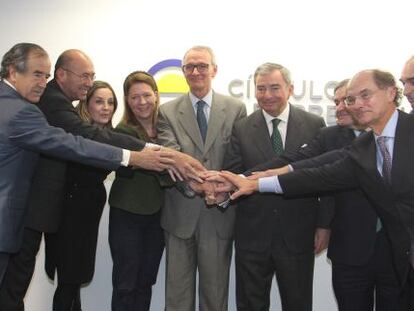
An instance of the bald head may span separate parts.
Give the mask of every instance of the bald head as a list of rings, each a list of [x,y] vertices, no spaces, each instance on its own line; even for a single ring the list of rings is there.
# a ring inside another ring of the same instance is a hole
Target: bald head
[[[404,91],[403,92],[407,99],[410,103],[413,109],[414,109],[414,56],[411,56],[407,61],[404,66],[402,71],[400,80],[402,83],[404,87]]]
[[[71,49],[64,51],[58,58],[55,65],[55,73],[56,75],[56,70],[60,68],[66,68],[70,66],[72,62],[76,61],[78,59],[83,59],[88,61],[92,63],[91,59],[83,52],[80,50],[74,49]]]
[[[70,49],[62,53],[57,60],[55,67],[55,78],[63,93],[71,100],[84,100],[89,89],[92,87],[95,76],[94,66],[90,58],[82,51],[74,49]]]

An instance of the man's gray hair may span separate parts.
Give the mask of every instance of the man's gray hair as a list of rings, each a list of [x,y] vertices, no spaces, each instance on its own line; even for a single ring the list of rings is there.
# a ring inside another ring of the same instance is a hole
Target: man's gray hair
[[[277,70],[281,73],[284,80],[288,86],[292,85],[291,75],[289,70],[283,66],[279,64],[268,62],[266,62],[258,67],[255,72],[254,75],[254,81],[256,85],[256,80],[257,76],[262,75],[266,75],[272,73],[272,72]]]
[[[44,56],[48,57],[47,52],[43,48],[36,44],[30,43],[19,43],[15,45],[4,55],[1,63],[0,76],[3,79],[8,78],[9,72],[10,67],[14,67],[17,72],[22,73],[26,72],[26,67],[29,54],[33,54],[40,57]]]
[[[211,59],[211,61],[212,65],[216,66],[217,65],[216,58],[212,49],[209,47],[207,46],[198,45],[194,46],[185,52],[183,59],[183,66],[184,64],[184,60],[188,53],[193,50],[198,51],[205,51],[210,55]]]
[[[335,86],[334,91],[335,94],[337,90],[343,87],[346,87],[350,80],[351,79],[345,79],[341,81]]]

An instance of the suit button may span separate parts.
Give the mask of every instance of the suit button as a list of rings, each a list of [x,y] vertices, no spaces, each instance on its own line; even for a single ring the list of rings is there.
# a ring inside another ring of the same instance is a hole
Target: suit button
[[[275,209],[272,211],[276,214],[278,211],[279,210]]]

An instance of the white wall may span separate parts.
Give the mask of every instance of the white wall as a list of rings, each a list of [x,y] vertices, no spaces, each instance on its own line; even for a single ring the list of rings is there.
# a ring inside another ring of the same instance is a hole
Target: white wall
[[[323,88],[328,81],[339,81],[362,69],[371,68],[381,68],[391,71],[398,77],[405,60],[414,53],[414,43],[411,32],[414,7],[413,1],[399,0],[387,2],[351,0],[345,1],[256,0],[251,2],[210,0],[206,1],[187,0],[167,1],[133,0],[73,0],[69,1],[39,0],[34,1],[20,0],[9,1],[0,0],[0,56],[16,43],[25,41],[38,43],[48,51],[53,63],[63,50],[76,47],[90,55],[94,62],[98,79],[105,80],[113,85],[119,98],[122,98],[122,84],[126,75],[135,69],[148,70],[151,66],[164,59],[181,58],[186,49],[196,44],[210,45],[217,54],[219,69],[214,85],[217,91],[227,93],[229,83],[235,79],[241,79],[246,87],[249,77],[258,65],[266,61],[279,62],[290,69],[297,84],[295,89],[300,91],[304,80],[308,91],[302,100],[292,102],[306,106],[310,105],[320,106],[326,117],[326,106],[331,104],[325,96],[320,100],[312,99],[309,93],[310,80],[314,82],[314,94],[323,94]],[[90,311],[110,311],[111,279],[111,262],[107,241],[107,209],[101,223],[95,278],[82,292],[84,309]],[[28,293],[26,303],[28,311],[50,311],[54,285],[45,276],[43,269],[43,251],[39,255],[35,276]],[[330,283],[330,267],[324,254],[317,258],[315,270],[314,309],[318,311],[336,310]],[[152,310],[163,310],[163,263],[154,293]],[[233,270],[229,303],[231,311],[235,310],[234,299],[234,274]],[[250,112],[255,98],[246,96],[247,90],[239,89],[244,92],[244,99]],[[271,310],[280,310],[280,304],[275,292]],[[121,108],[117,113],[118,120],[122,113]]]

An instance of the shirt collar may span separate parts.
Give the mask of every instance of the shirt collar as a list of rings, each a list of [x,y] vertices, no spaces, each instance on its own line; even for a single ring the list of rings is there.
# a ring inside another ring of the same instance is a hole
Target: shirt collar
[[[264,117],[266,121],[266,123],[271,123],[273,119],[277,118],[283,122],[287,123],[289,117],[290,109],[290,104],[288,103],[283,111],[276,117],[274,117],[269,114],[264,110],[262,108],[262,112]]]
[[[6,79],[1,80],[6,84],[12,88],[16,91],[17,91],[15,87]]]
[[[380,137],[378,136],[383,136],[393,138],[395,138],[395,133],[398,120],[398,110],[396,109],[389,120],[388,121],[381,134],[382,135],[375,135],[376,138]]]
[[[202,98],[201,99],[196,97],[195,95],[190,92],[189,91],[189,95],[192,105],[192,106],[196,108],[197,102],[201,100],[205,102],[209,108],[211,107],[213,95],[213,91],[211,88],[210,91]]]

